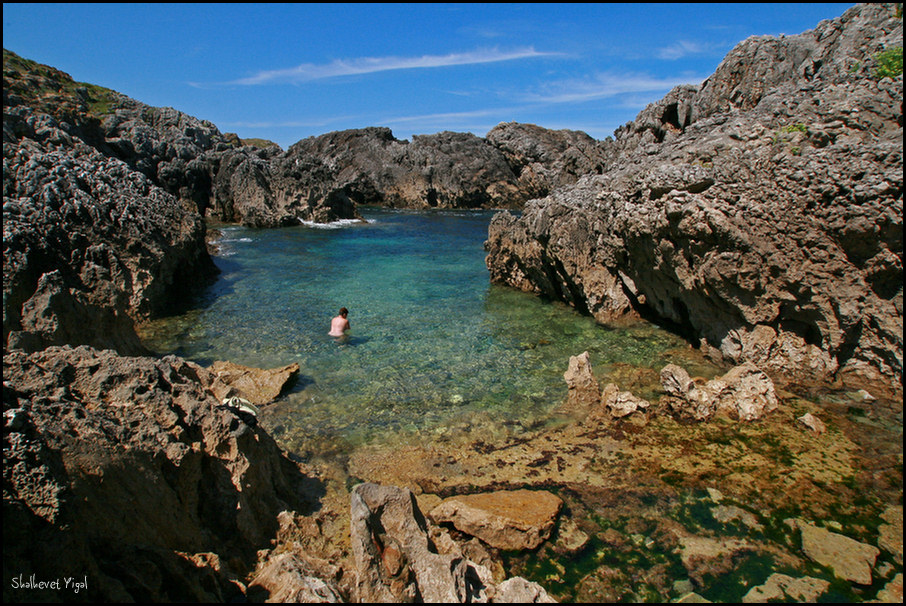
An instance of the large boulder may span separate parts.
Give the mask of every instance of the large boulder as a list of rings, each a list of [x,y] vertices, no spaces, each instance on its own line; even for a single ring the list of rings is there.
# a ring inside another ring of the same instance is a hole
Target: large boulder
[[[268,548],[278,529],[277,515],[284,510],[308,513],[316,496],[306,486],[311,483],[251,417],[224,407],[206,389],[213,379],[204,368],[171,355],[161,359],[118,356],[114,351],[53,346],[30,355],[18,350],[4,355],[4,538],[4,574],[7,579],[20,573],[43,580],[64,576],[91,579],[86,590],[77,597],[97,601],[223,601],[242,595],[236,583],[254,565],[258,550]],[[61,599],[56,591],[17,593],[5,582],[4,601]]]
[[[567,302],[605,323],[640,316],[658,319],[713,353],[735,363],[750,361],[771,374],[796,379],[831,381],[843,377],[902,395],[902,76],[877,80],[870,69],[879,50],[902,45],[902,21],[894,16],[892,5],[860,5],[800,36],[750,39],[737,46],[704,85],[679,87],[616,132],[601,175],[585,175],[574,185],[554,190],[548,197],[528,203],[519,218],[503,212],[494,218],[489,230],[487,263],[492,280]]]

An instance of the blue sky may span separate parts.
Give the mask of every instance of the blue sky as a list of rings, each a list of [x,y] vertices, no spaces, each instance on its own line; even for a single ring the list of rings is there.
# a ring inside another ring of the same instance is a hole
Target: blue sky
[[[822,20],[838,17],[854,4],[586,4],[8,4],[3,4],[3,45],[7,50],[67,72],[76,80],[111,88],[152,106],[168,106],[214,123],[223,132],[269,139],[285,148],[303,138],[351,128],[387,125],[399,139],[446,130],[484,135],[498,123],[512,121],[584,131],[601,140],[677,85],[704,81],[737,43],[752,35],[794,35],[813,28]]]

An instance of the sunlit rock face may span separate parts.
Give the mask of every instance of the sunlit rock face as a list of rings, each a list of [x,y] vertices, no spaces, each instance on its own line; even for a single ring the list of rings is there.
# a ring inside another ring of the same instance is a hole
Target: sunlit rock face
[[[519,219],[503,213],[494,218],[489,231],[487,264],[493,281],[563,300],[606,323],[641,315],[673,324],[680,332],[734,362],[750,361],[774,375],[823,380],[845,377],[902,393],[902,77],[877,79],[871,67],[878,52],[902,44],[902,27],[890,6],[861,5],[801,36],[750,38],[737,46],[703,85],[679,87],[616,132],[602,175],[591,175],[528,204]]]

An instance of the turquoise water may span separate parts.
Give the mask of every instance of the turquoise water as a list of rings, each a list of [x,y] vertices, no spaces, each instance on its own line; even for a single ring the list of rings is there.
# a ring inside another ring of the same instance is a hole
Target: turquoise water
[[[264,230],[241,227],[223,227],[215,261],[223,273],[190,313],[157,321],[143,328],[143,341],[158,353],[172,352],[205,365],[219,359],[266,369],[298,362],[301,368],[299,381],[287,396],[264,410],[261,421],[288,447],[299,451],[397,436],[442,433],[452,427],[523,428],[542,423],[567,394],[563,377],[570,356],[589,351],[593,367],[602,384],[612,375],[624,379],[627,369],[659,370],[668,362],[695,365],[694,353],[677,337],[647,324],[624,329],[607,329],[563,304],[546,302],[534,296],[489,283],[484,247],[492,211],[405,211],[363,209],[368,223],[344,224],[331,229],[305,226]],[[347,338],[339,341],[327,335],[329,323],[340,307],[348,307],[351,329]]]

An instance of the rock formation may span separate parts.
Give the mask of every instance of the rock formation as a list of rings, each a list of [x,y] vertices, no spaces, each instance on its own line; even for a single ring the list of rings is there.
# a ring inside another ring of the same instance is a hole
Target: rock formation
[[[902,394],[902,76],[878,80],[873,73],[874,57],[885,48],[902,47],[902,23],[890,5],[858,5],[836,20],[823,22],[814,30],[797,36],[752,38],[739,44],[701,86],[680,86],[619,130],[607,149],[602,175],[586,175],[575,184],[527,204],[520,218],[499,213],[490,226],[487,261],[492,281],[563,300],[605,323],[640,316],[660,320],[733,362],[751,361],[776,376],[825,380],[847,377]]]
[[[11,352],[4,355],[4,577],[25,572],[42,579],[88,575],[91,581],[84,598],[96,601],[223,601],[242,594],[232,582],[253,566],[259,549],[268,548],[277,531],[277,514],[285,510],[308,511],[317,495],[315,482],[310,481],[253,419],[226,409],[207,390],[215,378],[203,368],[170,355],[161,359],[120,357],[111,351],[54,346],[37,353]],[[30,599],[60,600],[59,592],[29,594]]]

